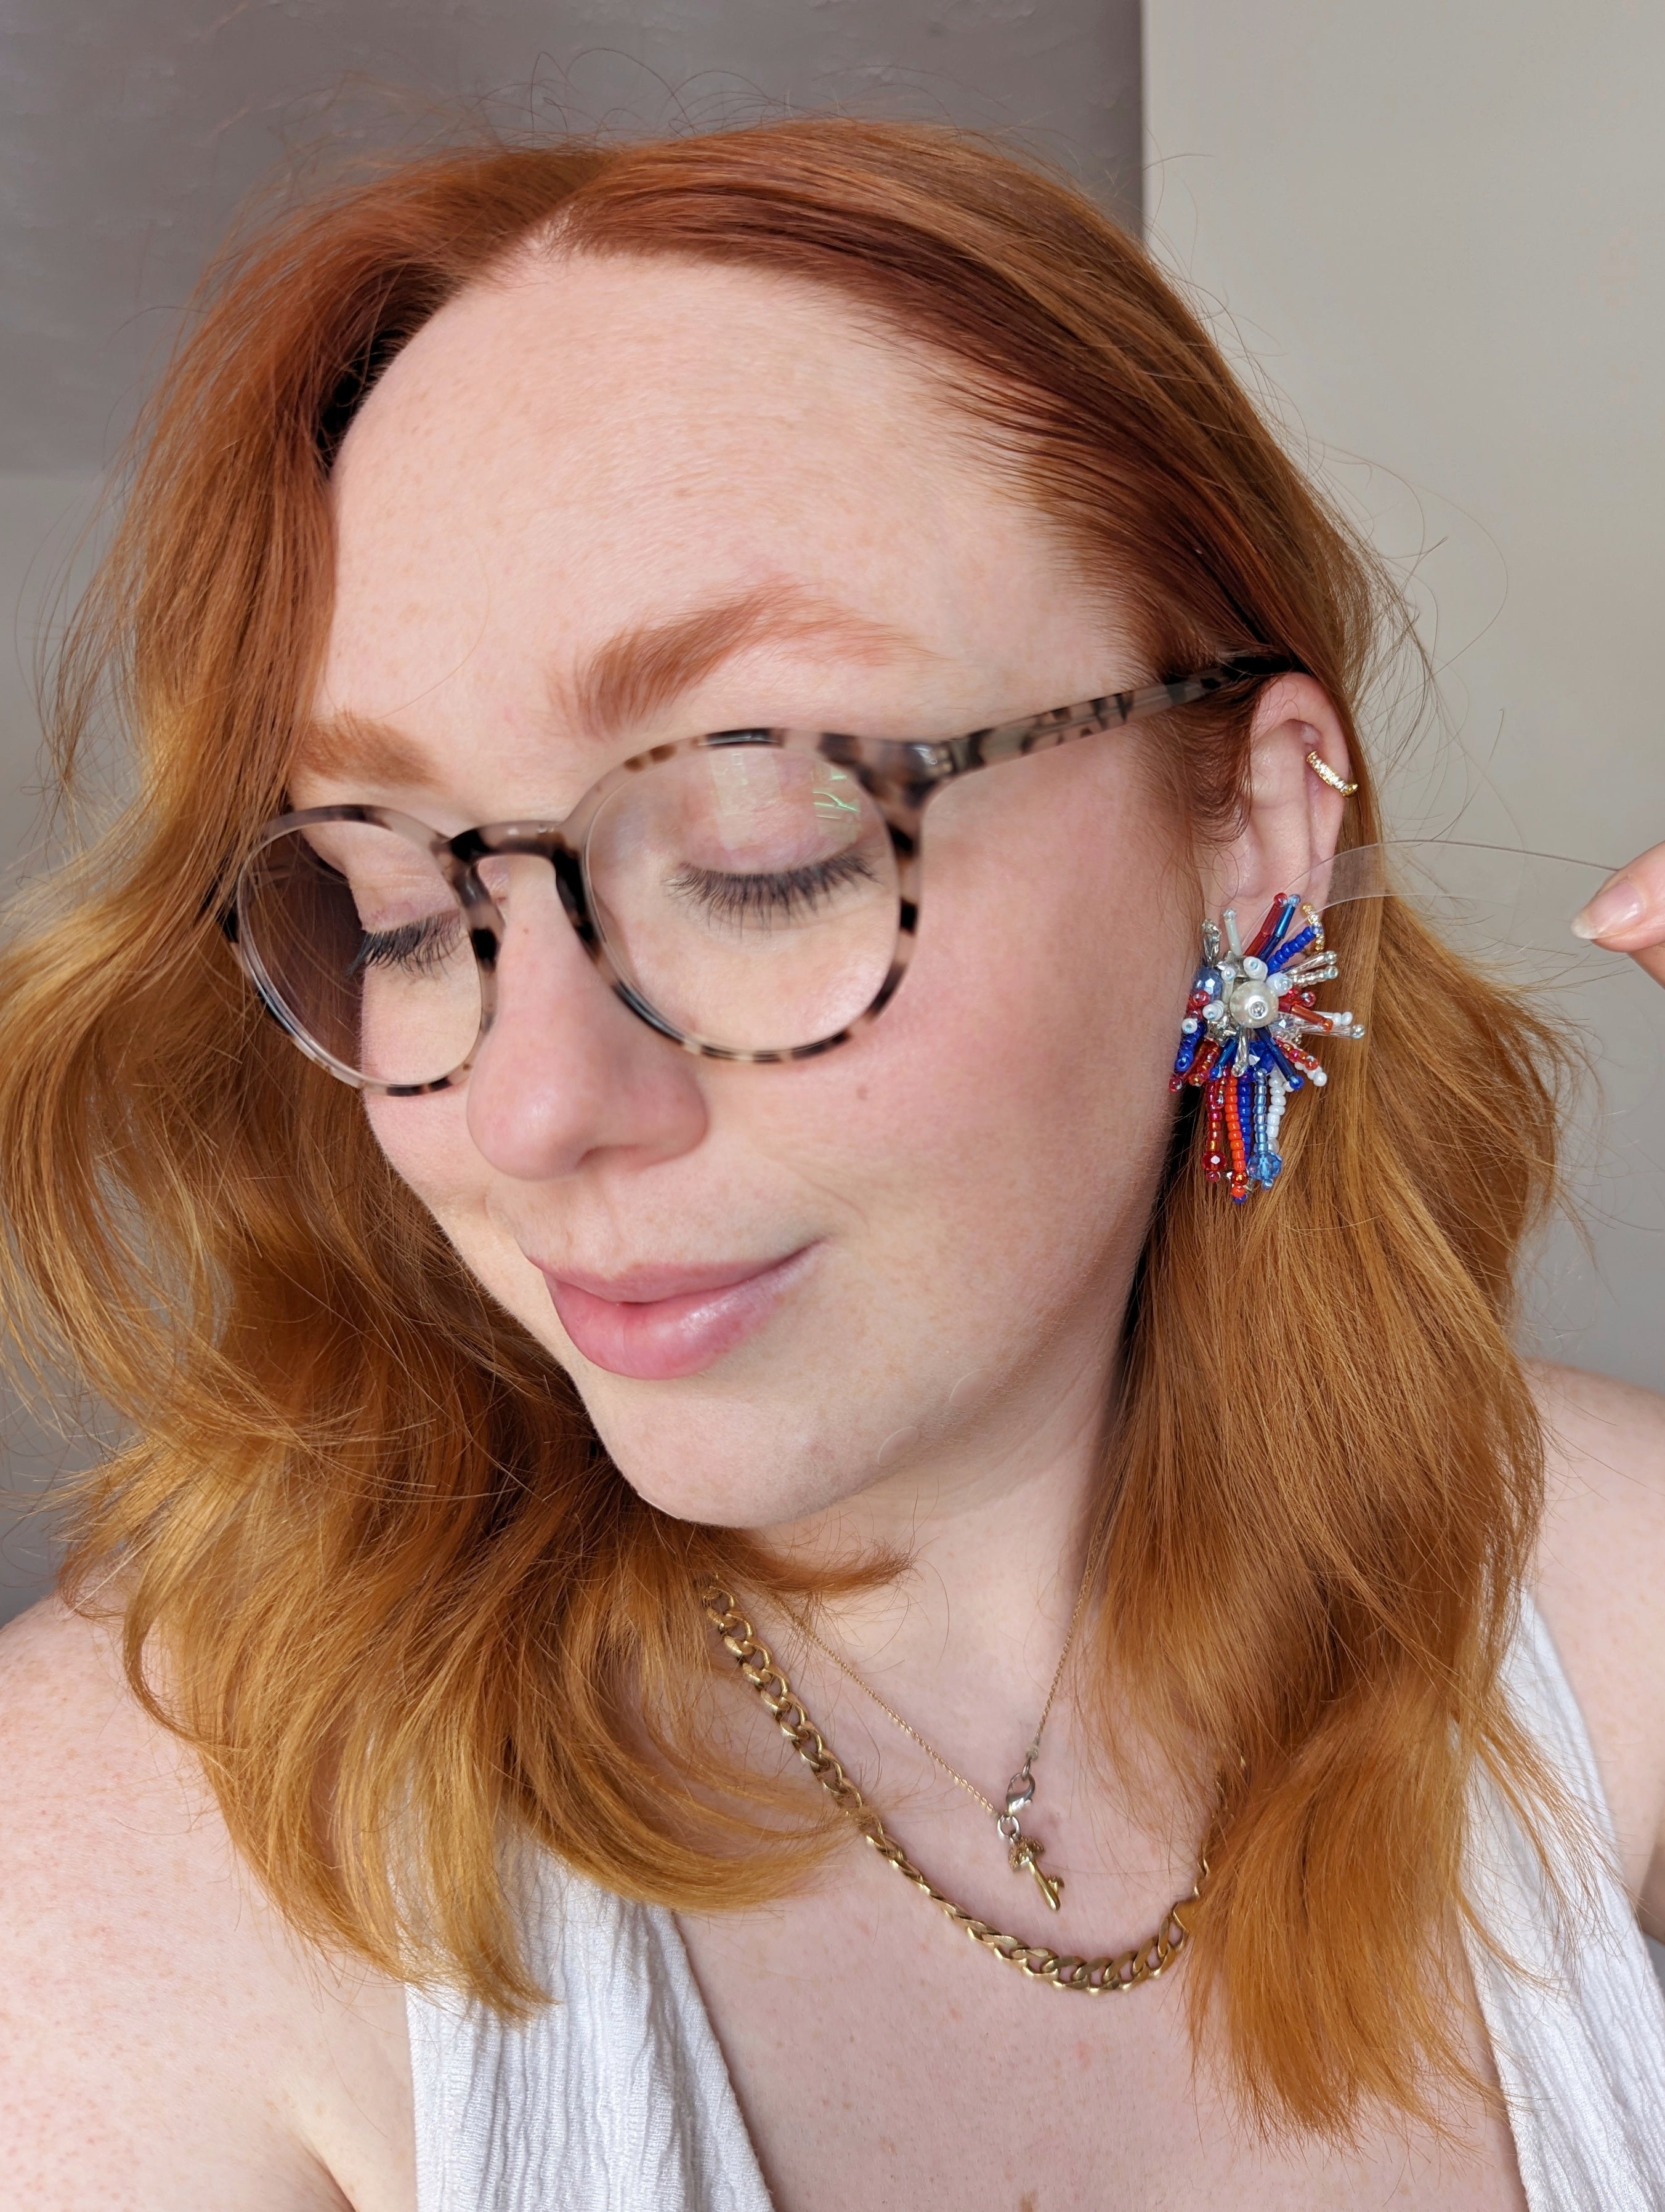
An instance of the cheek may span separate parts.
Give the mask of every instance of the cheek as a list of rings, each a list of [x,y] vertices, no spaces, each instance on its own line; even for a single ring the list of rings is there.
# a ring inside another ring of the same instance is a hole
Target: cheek
[[[996,1120],[1009,1126],[1015,1154],[1067,1155],[1076,1170],[1113,1164],[1124,1128],[1143,1152],[1142,1128],[1170,1119],[1167,1080],[1195,955],[1192,933],[1163,828],[1131,763],[1116,769],[1063,753],[1015,767],[1004,790],[996,771],[975,796],[980,806],[948,817],[925,861],[924,917],[910,989],[919,987],[913,1013],[931,1031],[919,1054],[937,1089],[973,1121]],[[988,802],[1013,794],[997,823]]]
[[[472,1209],[483,1196],[488,1178],[487,1169],[467,1133],[466,1091],[454,1089],[413,1098],[365,1097],[363,1109],[372,1133],[395,1171],[442,1223],[448,1224]]]
[[[552,1342],[552,1310],[543,1280],[528,1264],[493,1200],[495,1177],[467,1127],[467,1091],[451,1090],[408,1100],[369,1097],[363,1101],[368,1122],[389,1163],[433,1216],[465,1263],[496,1301],[532,1334],[547,1344]]]
[[[926,867],[925,914],[915,959],[895,1002],[857,1044],[831,1058],[797,1097],[791,1130],[779,1130],[802,1163],[860,1195],[864,1228],[875,1261],[944,1308],[963,1299],[1005,1310],[1019,1290],[1038,1307],[1085,1295],[1095,1273],[1121,1263],[1141,1233],[1174,1111],[1167,1083],[1193,960],[1188,919],[1167,889],[1154,835],[1141,861],[1109,865],[1101,841],[1059,839],[1054,816],[1044,866],[1025,867],[1012,846],[1009,865]]]

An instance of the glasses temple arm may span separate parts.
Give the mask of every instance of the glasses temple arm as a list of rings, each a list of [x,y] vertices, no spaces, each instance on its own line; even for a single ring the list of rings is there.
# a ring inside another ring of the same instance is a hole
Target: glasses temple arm
[[[1204,669],[1159,683],[1051,710],[1041,714],[967,733],[940,749],[949,756],[954,775],[1058,746],[1081,738],[1119,728],[1132,721],[1188,706],[1236,684],[1262,681],[1274,675],[1304,672],[1299,662],[1288,655],[1248,653],[1228,656]]]

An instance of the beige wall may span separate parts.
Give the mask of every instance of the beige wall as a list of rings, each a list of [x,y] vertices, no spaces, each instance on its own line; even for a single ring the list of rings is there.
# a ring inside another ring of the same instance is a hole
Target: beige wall
[[[1149,229],[1255,379],[1269,385],[1291,434],[1411,574],[1425,635],[1441,665],[1450,734],[1423,739],[1390,781],[1399,834],[1493,837],[1614,862],[1665,834],[1665,688],[1658,651],[1665,565],[1665,9],[1644,0],[1147,0],[1144,37]],[[1665,1387],[1665,998],[1625,974],[1573,994],[1598,1027],[1613,1110],[1600,1130],[1600,1175],[1587,1182],[1595,1264],[1559,1239],[1541,1276],[1537,1334],[1558,1356]]]

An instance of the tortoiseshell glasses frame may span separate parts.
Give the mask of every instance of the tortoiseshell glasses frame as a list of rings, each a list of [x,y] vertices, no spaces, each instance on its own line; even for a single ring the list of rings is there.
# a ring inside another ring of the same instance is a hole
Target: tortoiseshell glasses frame
[[[602,979],[633,1015],[670,1042],[697,1056],[738,1063],[773,1064],[815,1057],[841,1045],[879,1015],[897,993],[916,940],[922,898],[921,848],[924,810],[938,791],[971,773],[1193,704],[1229,687],[1298,671],[1296,660],[1268,653],[1243,653],[1166,681],[1065,706],[942,741],[891,740],[784,727],[719,731],[657,745],[613,767],[558,822],[519,822],[477,826],[448,837],[407,814],[372,805],[340,805],[291,811],[266,824],[243,863],[222,926],[265,1007],[302,1051],[345,1083],[368,1093],[389,1097],[421,1097],[464,1082],[494,1017],[504,921],[479,870],[493,856],[536,856],[551,863],[567,921]],[[895,865],[895,940],[887,968],[867,1006],[830,1033],[803,1043],[768,1049],[737,1048],[692,1034],[659,1010],[618,964],[598,922],[589,888],[585,854],[590,828],[606,799],[644,772],[691,753],[736,747],[764,747],[818,758],[856,778],[883,819]],[[265,848],[279,838],[327,823],[364,823],[393,832],[427,855],[448,882],[461,908],[479,975],[480,1019],[473,1044],[459,1064],[431,1079],[417,1082],[380,1081],[350,1066],[306,1032],[267,970],[248,913],[251,871]]]

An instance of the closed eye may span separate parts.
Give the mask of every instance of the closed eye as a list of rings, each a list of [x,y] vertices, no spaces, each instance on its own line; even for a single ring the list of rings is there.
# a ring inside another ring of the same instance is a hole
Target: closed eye
[[[460,913],[441,913],[386,931],[364,933],[349,972],[356,975],[375,967],[398,968],[407,975],[420,976],[441,973],[455,951],[464,927]]]
[[[741,926],[805,918],[832,903],[839,890],[859,881],[875,884],[879,880],[869,859],[858,849],[851,849],[814,864],[787,870],[751,873],[730,872],[686,865],[675,871],[667,886],[673,896],[702,909],[710,918]]]

